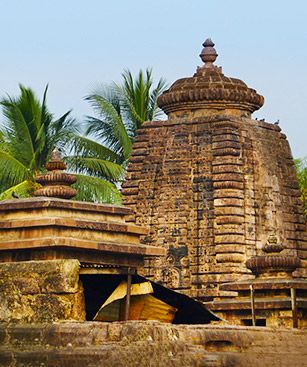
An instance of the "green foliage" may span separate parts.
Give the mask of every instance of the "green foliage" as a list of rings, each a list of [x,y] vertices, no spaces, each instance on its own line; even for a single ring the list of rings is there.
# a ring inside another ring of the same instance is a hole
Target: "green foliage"
[[[88,116],[86,122],[86,137],[80,136],[77,123],[70,116],[71,111],[66,112],[62,117],[56,120],[48,110],[46,104],[47,86],[41,104],[31,89],[20,85],[20,95],[16,98],[8,96],[0,101],[5,119],[0,124],[0,200],[15,197],[26,197],[31,195],[36,187],[35,176],[44,170],[44,166],[50,157],[52,150],[56,147],[71,154],[64,158],[68,166],[69,171],[76,173],[78,180],[74,185],[78,192],[76,199],[99,202],[120,203],[120,194],[117,187],[123,181],[132,146],[137,130],[144,121],[158,118],[161,112],[157,106],[157,97],[165,88],[165,81],[161,78],[153,89],[152,71],[148,69],[144,73],[141,69],[135,80],[129,70],[123,71],[123,85],[112,84],[104,87],[86,98],[93,107],[97,117]]]
[[[122,87],[120,88],[124,97],[123,100],[124,109],[127,114],[129,120],[133,121],[134,127],[134,136],[136,131],[144,121],[150,121],[159,117],[161,113],[157,105],[157,99],[166,87],[166,83],[164,79],[160,79],[156,87],[152,89],[153,84],[152,73],[152,69],[146,69],[145,74],[141,69],[138,74],[138,75],[134,80],[130,70],[125,70],[122,75],[124,81]]]
[[[36,98],[32,90],[20,85],[20,96],[16,98],[8,96],[0,101],[4,118],[0,128],[0,163],[1,167],[0,178],[0,186],[1,198],[11,197],[12,193],[18,190],[21,197],[26,196],[34,189],[34,177],[43,167],[50,155],[56,145],[60,146],[65,144],[70,134],[76,132],[76,128],[73,120],[69,117],[70,111],[65,114],[58,120],[54,120],[52,114],[47,110],[46,102],[47,86],[44,92],[42,104]],[[15,186],[15,190],[11,189]]]
[[[92,94],[86,98],[90,103],[100,118],[98,118],[89,116],[86,121],[87,129],[86,133],[100,140],[106,148],[108,148],[114,152],[118,156],[121,163],[125,162],[131,154],[133,134],[133,127],[130,120],[124,120],[123,115],[121,101],[119,91],[111,87],[104,95],[102,90],[100,94]]]
[[[91,201],[103,203],[121,204],[121,196],[118,190],[115,185],[108,181],[100,178],[89,176],[84,175],[76,174],[77,178],[77,182],[72,186],[79,191],[75,199],[78,200],[84,200],[84,198],[91,198]]]
[[[131,152],[133,143],[137,130],[144,121],[156,119],[160,116],[161,112],[158,108],[157,103],[157,98],[167,86],[163,79],[159,80],[157,86],[153,88],[152,70],[147,69],[144,73],[141,69],[135,80],[129,70],[124,71],[122,75],[123,79],[122,85],[112,84],[107,86],[103,86],[100,90],[93,93],[86,98],[93,108],[97,117],[88,116],[86,120],[86,131],[87,137],[79,137],[74,142],[75,149],[74,156],[69,158],[70,162],[74,161],[79,168],[79,173],[85,173],[99,177],[106,177],[106,173],[111,180],[111,182],[120,184],[124,178],[125,171]]]
[[[8,199],[14,197],[26,197],[31,196],[33,192],[39,186],[34,179],[38,173],[44,171],[44,167],[55,147],[64,149],[73,141],[78,142],[78,127],[75,121],[70,116],[70,111],[67,112],[56,121],[48,110],[46,104],[47,86],[44,92],[42,103],[38,101],[32,90],[20,85],[20,96],[16,98],[8,96],[0,101],[5,119],[0,127],[0,200]],[[109,156],[106,149],[102,151],[96,146],[96,153],[92,148],[92,156],[82,158],[82,149],[86,149],[85,138],[83,138],[84,148],[80,148],[76,143],[76,151],[81,157],[67,157],[68,169],[77,172],[83,171],[96,177],[98,172],[108,178],[110,182],[97,177],[89,179],[79,174],[76,186],[79,190],[78,199],[98,201],[119,202],[119,193],[112,181],[118,181],[123,175],[123,170],[121,166],[108,160],[95,160],[94,154],[102,153],[109,159],[114,158],[113,153]],[[87,181],[87,188],[83,187]]]
[[[301,199],[302,201],[305,214],[307,215],[307,157],[300,159],[295,159],[295,167],[298,179],[298,181],[301,193]]]
[[[12,197],[16,198],[20,198],[29,197],[32,195],[35,190],[41,187],[42,186],[30,180],[26,180],[22,182],[9,188],[0,194],[0,200],[2,200],[11,199]]]

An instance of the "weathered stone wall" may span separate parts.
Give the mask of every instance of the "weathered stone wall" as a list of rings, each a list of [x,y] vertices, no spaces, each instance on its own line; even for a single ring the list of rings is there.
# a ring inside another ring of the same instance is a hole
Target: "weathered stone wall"
[[[97,367],[101,366],[132,367],[162,367],[166,366],[181,367],[244,367],[248,366],[259,367],[307,367],[306,331],[264,328],[205,325],[173,325],[156,322],[143,322],[109,323],[92,322],[76,323],[38,324],[23,326],[0,324],[0,365],[8,367],[27,366],[46,366],[55,367],[80,366]]]
[[[85,309],[83,291],[82,285],[79,281],[79,262],[76,260],[51,260],[49,261],[32,261],[22,262],[0,263],[0,321],[24,323],[51,322],[61,320],[77,320],[81,321],[85,320]]]
[[[135,215],[127,218],[136,224],[149,226],[150,234],[143,237],[143,242],[149,245],[163,246],[168,250],[167,257],[147,262],[144,271],[145,276],[163,282],[166,286],[179,290],[195,297],[207,299],[211,296],[222,296],[230,293],[219,291],[219,284],[227,282],[245,279],[253,276],[244,264],[248,258],[260,252],[269,235],[276,235],[285,248],[287,253],[298,254],[302,261],[302,267],[295,274],[303,275],[307,257],[307,247],[304,239],[305,227],[304,218],[299,201],[299,192],[289,145],[279,126],[229,113],[225,116],[213,111],[203,111],[203,117],[186,113],[166,121],[145,123],[139,131],[135,142],[126,180],[123,186],[124,203],[135,210]]]

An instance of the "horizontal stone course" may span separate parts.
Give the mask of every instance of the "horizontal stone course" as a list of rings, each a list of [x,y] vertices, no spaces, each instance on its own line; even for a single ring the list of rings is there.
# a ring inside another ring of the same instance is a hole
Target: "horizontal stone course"
[[[243,254],[239,253],[231,252],[233,253],[217,253],[216,255],[216,259],[217,263],[243,263],[246,259],[246,258]]]
[[[0,346],[0,361],[2,366],[17,367],[23,363],[28,366],[43,365],[53,367],[60,367],[70,365],[77,367],[86,364],[90,367],[107,365],[123,367],[150,366],[154,367],[171,365],[175,367],[188,366],[199,366],[224,367],[234,365],[240,367],[250,364],[256,367],[268,366],[273,367],[304,366],[306,357],[306,332],[295,330],[278,330],[269,328],[202,325],[167,325],[155,322],[99,323],[88,322],[84,323],[70,323],[47,325],[32,325],[32,332],[28,328],[18,327],[17,331],[13,325],[2,324],[0,328],[7,331],[9,338],[5,345]]]
[[[244,182],[244,178],[242,174],[243,173],[213,173],[213,178],[211,179],[215,182],[226,181],[226,182],[233,181],[240,182]]]
[[[240,142],[236,141],[233,141],[225,140],[223,141],[216,141],[212,143],[212,149],[213,151],[219,149],[233,148],[234,149],[241,149],[241,145]],[[214,151],[213,154],[214,155],[215,155]]]
[[[240,156],[240,150],[232,147],[228,148],[227,147],[225,148],[215,149],[212,153],[213,156],[233,156],[235,157]]]
[[[34,198],[5,200],[0,202],[0,212],[11,211],[20,211],[22,210],[31,211],[38,208],[60,208],[74,210],[90,211],[95,212],[99,212],[111,214],[127,214],[131,213],[131,209],[128,207],[100,204],[89,203],[78,201],[66,200],[62,199],[52,198],[38,197],[40,198]]]

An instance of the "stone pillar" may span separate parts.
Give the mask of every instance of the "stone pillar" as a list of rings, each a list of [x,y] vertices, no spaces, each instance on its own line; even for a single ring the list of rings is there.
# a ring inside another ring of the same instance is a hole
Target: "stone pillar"
[[[29,323],[43,323],[48,322],[73,320],[80,321],[85,321],[85,308],[83,292],[83,287],[79,280],[79,260],[45,260],[43,261],[32,261],[20,262],[0,263],[0,322]]]

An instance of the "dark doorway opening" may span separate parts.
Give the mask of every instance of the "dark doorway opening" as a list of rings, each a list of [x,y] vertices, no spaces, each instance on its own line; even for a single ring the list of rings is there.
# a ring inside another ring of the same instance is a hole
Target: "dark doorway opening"
[[[121,281],[126,280],[127,276],[121,275],[110,275],[100,274],[82,275],[81,273],[80,278],[83,284],[85,301],[86,317],[86,321],[92,321],[99,309],[102,305],[107,299],[118,285],[119,285]]]
[[[212,321],[217,321],[220,319],[207,309],[202,304],[187,296],[164,287],[151,281],[154,293],[152,295],[158,299],[177,309],[173,322],[175,324],[206,324]],[[127,275],[95,274],[80,274],[80,279],[83,283],[85,302],[86,316],[86,320],[92,321],[94,317],[100,308],[116,288],[122,281],[127,281]],[[148,281],[147,279],[137,275],[132,275],[132,283],[139,283]]]
[[[258,326],[265,327],[266,325],[266,319],[256,319],[256,326]],[[245,326],[253,326],[252,319],[243,319],[242,321]]]

